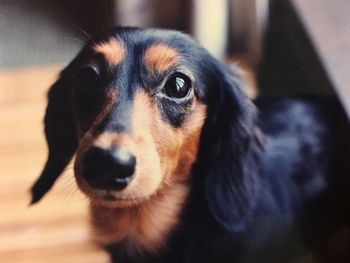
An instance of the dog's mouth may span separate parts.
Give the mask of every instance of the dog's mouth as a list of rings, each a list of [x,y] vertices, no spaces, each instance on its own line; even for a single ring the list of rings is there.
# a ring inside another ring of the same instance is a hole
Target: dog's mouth
[[[90,199],[91,203],[111,207],[128,207],[137,205],[145,201],[150,198],[147,196],[143,196],[139,194],[135,194],[130,191],[126,188],[121,191],[115,191],[108,189],[99,189],[93,188],[89,185],[81,174],[75,172],[75,176],[79,189]]]
[[[118,208],[135,206],[147,201],[148,199],[149,198],[141,197],[127,197],[119,196],[114,193],[107,191],[102,196],[96,197],[98,196],[90,197],[90,199],[92,204],[93,204],[110,207],[118,207]]]

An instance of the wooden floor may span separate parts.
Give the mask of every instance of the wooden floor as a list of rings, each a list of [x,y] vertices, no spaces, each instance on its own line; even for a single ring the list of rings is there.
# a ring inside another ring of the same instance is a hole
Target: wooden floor
[[[44,141],[42,120],[45,107],[47,89],[54,80],[60,67],[56,66],[33,68],[0,72],[0,262],[13,263],[51,263],[90,262],[99,263],[108,262],[108,256],[93,243],[90,236],[88,224],[87,201],[77,189],[74,179],[71,165],[49,193],[41,202],[33,206],[28,206],[30,199],[29,188],[40,172],[46,158],[46,146]]]

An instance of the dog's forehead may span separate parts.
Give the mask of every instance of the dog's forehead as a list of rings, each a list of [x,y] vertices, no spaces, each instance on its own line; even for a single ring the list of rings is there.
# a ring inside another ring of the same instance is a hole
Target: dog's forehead
[[[146,68],[148,71],[157,72],[161,72],[165,71],[171,67],[179,64],[182,60],[182,56],[176,46],[172,45],[167,41],[158,39],[146,38],[136,40],[134,39],[124,39],[121,37],[113,36],[92,46],[92,49],[95,54],[101,55],[107,64],[111,66],[117,66],[124,63],[137,63],[141,62]]]
[[[89,41],[85,49],[78,58],[77,62],[90,63],[97,66],[101,70],[103,78],[114,86],[120,89],[126,89],[131,92],[141,87],[153,92],[153,88],[157,88],[170,76],[175,73],[181,72],[189,77],[195,85],[197,95],[203,99],[206,93],[206,86],[210,79],[208,72],[210,57],[206,51],[193,39],[189,36],[178,31],[153,29],[122,29],[113,31],[109,34]]]

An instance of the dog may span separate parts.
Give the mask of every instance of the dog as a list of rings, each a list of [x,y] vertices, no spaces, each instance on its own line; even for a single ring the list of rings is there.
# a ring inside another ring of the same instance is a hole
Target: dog
[[[72,62],[62,71],[58,80],[50,88],[45,118],[45,132],[49,150],[47,162],[41,175],[32,187],[32,204],[38,202],[52,186],[70,160],[75,154],[74,171],[77,185],[90,201],[91,221],[95,239],[110,253],[112,262],[183,262],[288,262],[315,246],[321,247],[320,238],[303,239],[303,232],[311,232],[321,214],[329,199],[330,177],[338,153],[344,158],[350,151],[347,147],[349,126],[346,116],[339,103],[325,98],[286,98],[268,97],[251,101],[245,94],[241,78],[234,68],[228,67],[214,58],[194,40],[186,34],[171,30],[116,27],[106,34],[89,40]]]

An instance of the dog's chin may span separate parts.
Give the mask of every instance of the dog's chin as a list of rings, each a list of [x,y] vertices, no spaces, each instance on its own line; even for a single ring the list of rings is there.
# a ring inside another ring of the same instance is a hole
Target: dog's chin
[[[93,195],[89,194],[88,196],[92,205],[96,205],[111,208],[126,208],[139,206],[141,204],[146,202],[150,199],[149,198],[143,197],[131,198],[133,197],[124,198],[120,198],[107,191],[104,195],[100,196]]]

